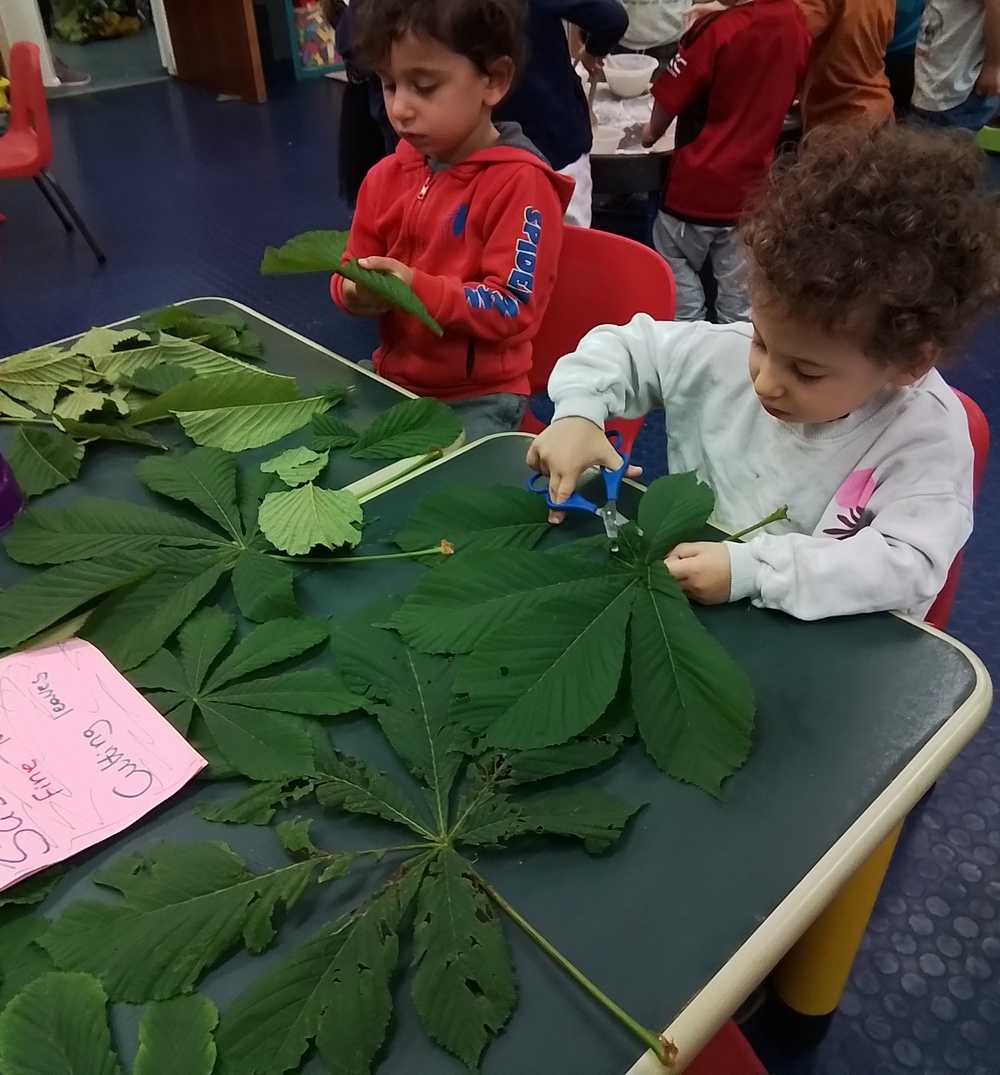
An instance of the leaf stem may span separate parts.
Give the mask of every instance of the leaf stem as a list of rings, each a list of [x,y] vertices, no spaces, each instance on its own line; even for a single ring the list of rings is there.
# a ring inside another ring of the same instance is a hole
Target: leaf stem
[[[529,937],[594,999],[616,1018],[652,1052],[663,1066],[671,1068],[677,1051],[672,1043],[642,1026],[608,997],[548,941],[501,896],[473,867],[469,866],[469,872],[483,892],[521,928]]]
[[[775,522],[786,520],[788,517],[788,505],[782,505],[767,517],[737,533],[730,536],[726,539],[731,541],[740,540],[752,533]]]
[[[19,424],[36,424],[55,425],[51,420],[42,418],[26,418],[0,417],[0,423]]]
[[[290,556],[271,554],[274,558],[285,562],[301,564],[336,563],[356,563],[418,558],[433,555],[452,555],[453,549],[446,543],[442,542],[431,548],[412,552],[359,556],[315,557]]]
[[[436,447],[421,457],[409,467],[393,475],[380,483],[364,491],[363,495],[367,499],[381,490],[397,482],[434,461],[444,457],[445,451]]]

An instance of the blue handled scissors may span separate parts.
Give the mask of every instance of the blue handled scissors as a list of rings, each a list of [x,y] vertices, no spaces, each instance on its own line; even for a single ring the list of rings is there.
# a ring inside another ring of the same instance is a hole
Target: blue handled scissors
[[[547,478],[539,472],[534,473],[527,483],[528,490],[545,497],[546,504],[550,509],[558,511],[579,511],[596,515],[601,518],[607,535],[612,543],[612,552],[618,552],[618,531],[628,520],[617,510],[617,498],[630,462],[630,454],[621,452],[623,437],[619,431],[608,431],[606,435],[613,446],[623,458],[622,464],[616,471],[601,467],[608,501],[601,507],[576,492],[562,503],[554,503],[549,494]]]

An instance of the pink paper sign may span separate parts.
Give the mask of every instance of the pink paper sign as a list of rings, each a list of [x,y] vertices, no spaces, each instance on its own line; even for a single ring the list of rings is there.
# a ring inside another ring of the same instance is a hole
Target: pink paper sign
[[[207,763],[97,649],[85,641],[73,640],[55,646],[16,654],[0,660],[0,891],[121,831],[180,791]]]

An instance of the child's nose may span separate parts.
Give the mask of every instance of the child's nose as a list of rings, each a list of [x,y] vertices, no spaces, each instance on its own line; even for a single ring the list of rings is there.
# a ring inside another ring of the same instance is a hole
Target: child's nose
[[[759,397],[766,399],[778,399],[784,392],[784,386],[778,373],[770,362],[765,360],[760,363],[754,382],[754,388]]]

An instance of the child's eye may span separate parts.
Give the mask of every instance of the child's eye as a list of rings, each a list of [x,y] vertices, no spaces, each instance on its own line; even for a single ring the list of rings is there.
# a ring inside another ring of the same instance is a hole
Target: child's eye
[[[796,367],[795,372],[796,377],[801,381],[808,383],[814,383],[823,379],[826,374],[808,374]]]
[[[383,80],[382,84],[382,88],[384,92],[390,94],[394,94],[396,90],[396,84]]]
[[[414,88],[418,95],[422,97],[430,97],[438,88],[437,84],[432,85],[416,85]]]

